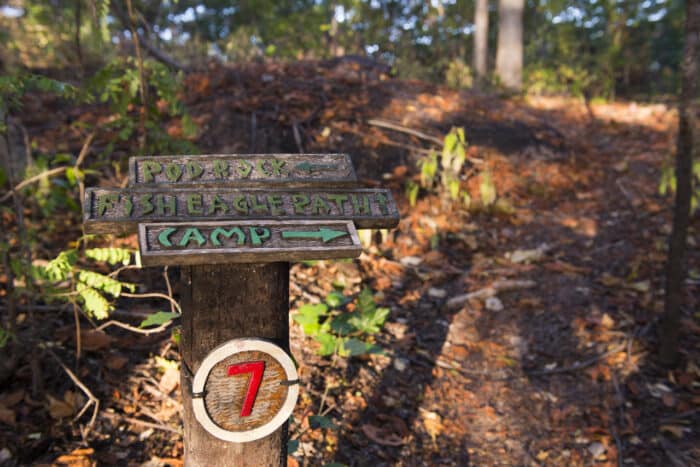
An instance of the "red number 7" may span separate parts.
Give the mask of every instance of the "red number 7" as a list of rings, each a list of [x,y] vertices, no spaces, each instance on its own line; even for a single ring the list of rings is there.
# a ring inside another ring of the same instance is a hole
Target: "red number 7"
[[[249,382],[245,397],[240,414],[241,417],[246,417],[250,415],[261,381],[265,367],[265,361],[254,361],[230,365],[227,370],[228,376],[233,376],[246,373],[252,373]]]

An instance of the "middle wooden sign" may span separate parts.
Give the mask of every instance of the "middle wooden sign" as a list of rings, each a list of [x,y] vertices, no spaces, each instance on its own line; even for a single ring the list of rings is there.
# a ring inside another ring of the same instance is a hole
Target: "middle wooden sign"
[[[150,156],[130,158],[129,187],[122,189],[91,188],[86,190],[84,202],[84,227],[86,233],[129,233],[138,230],[143,265],[194,264],[237,262],[284,261],[356,257],[361,251],[356,228],[392,228],[398,224],[399,214],[390,190],[356,188],[357,180],[350,158],[344,154],[268,154],[246,155],[233,154],[196,156]]]

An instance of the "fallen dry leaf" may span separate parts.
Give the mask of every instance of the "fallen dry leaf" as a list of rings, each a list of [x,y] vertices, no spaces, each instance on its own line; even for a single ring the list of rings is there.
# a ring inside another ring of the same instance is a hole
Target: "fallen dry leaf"
[[[15,411],[5,406],[0,404],[0,422],[10,426],[15,426],[16,422],[16,416]]]
[[[63,400],[55,398],[48,394],[49,407],[48,408],[50,416],[55,419],[59,419],[69,417],[73,415],[74,411],[74,407],[70,404]]]
[[[62,455],[54,461],[54,465],[77,467],[93,467],[97,465],[97,462],[91,459],[91,458],[95,451],[91,448],[75,449],[70,454]]]
[[[180,379],[180,374],[179,370],[175,368],[170,367],[166,368],[159,382],[159,389],[166,394],[170,393],[178,386]]]
[[[110,347],[114,339],[103,331],[93,330],[81,330],[81,345],[84,350],[93,351],[101,350]]]
[[[113,370],[119,370],[123,368],[128,362],[128,358],[121,355],[111,354],[106,357],[105,361],[105,365],[109,368]]]
[[[379,427],[371,424],[366,424],[362,425],[362,431],[369,439],[381,445],[388,446],[399,446],[406,443],[409,432],[404,421],[398,417],[386,415],[379,415],[377,418],[381,421],[386,422]]]
[[[434,444],[437,436],[441,434],[444,428],[443,426],[441,417],[437,413],[425,410],[421,408],[420,410],[422,422],[424,427],[426,431],[431,437]]]

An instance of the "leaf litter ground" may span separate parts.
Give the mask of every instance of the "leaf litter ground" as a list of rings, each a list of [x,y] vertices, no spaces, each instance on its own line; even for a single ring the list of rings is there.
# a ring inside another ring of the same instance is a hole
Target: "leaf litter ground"
[[[670,201],[656,194],[661,170],[673,154],[676,128],[675,112],[661,104],[618,103],[594,105],[591,113],[577,100],[560,98],[503,99],[489,94],[453,91],[418,82],[387,79],[355,64],[304,63],[217,67],[188,76],[185,99],[201,131],[195,141],[203,152],[348,152],[365,184],[391,186],[403,213],[399,228],[374,241],[358,261],[293,265],[290,309],[320,301],[339,283],[349,295],[369,284],[392,313],[377,340],[387,354],[334,360],[317,356],[315,344],[293,324],[291,348],[299,364],[303,387],[290,432],[300,443],[289,465],[318,465],[331,462],[357,465],[690,465],[699,463],[700,358],[698,216],[692,221],[680,367],[669,372],[655,362],[657,324],[662,309],[665,249],[670,222]],[[130,465],[182,465],[177,347],[167,335],[137,336],[110,327],[105,334],[83,326],[81,363],[74,367],[75,334],[71,313],[46,312],[41,338],[60,344],[56,351],[101,401],[97,422],[84,440],[80,432],[90,415],[71,421],[85,401],[79,389],[48,359],[43,366],[45,399],[34,400],[29,393],[31,370],[25,365],[0,395],[0,455],[9,464]],[[404,197],[404,182],[417,177],[416,161],[453,126],[464,126],[469,145],[464,187],[478,200],[480,174],[489,169],[501,203],[499,208],[462,210],[424,192],[413,208]],[[85,134],[75,122],[105,123],[111,117],[102,107],[70,107],[45,96],[29,96],[26,124],[39,152],[78,151]],[[162,304],[123,302],[114,316],[136,324]],[[160,271],[128,271],[127,280],[164,292]],[[118,168],[105,167],[102,185],[121,185],[125,176]],[[331,417],[336,429],[309,429],[312,414]],[[131,149],[127,141],[114,152],[122,165]],[[96,137],[93,152],[107,146],[110,134]],[[179,120],[167,123],[171,136],[182,134]],[[78,236],[75,226],[67,222],[60,234]],[[42,246],[49,253],[63,246],[58,242]],[[177,271],[170,271],[177,295]],[[135,246],[133,237],[121,242]]]

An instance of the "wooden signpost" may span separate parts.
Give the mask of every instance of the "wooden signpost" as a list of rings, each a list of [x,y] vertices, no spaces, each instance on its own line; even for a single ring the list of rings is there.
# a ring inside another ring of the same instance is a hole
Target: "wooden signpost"
[[[131,157],[129,186],[125,190],[88,188],[84,202],[84,226],[86,233],[123,233],[137,231],[143,265],[181,265],[183,279],[181,352],[186,466],[274,466],[286,464],[286,421],[293,410],[298,394],[298,379],[289,352],[288,306],[289,296],[289,261],[357,257],[361,251],[356,228],[393,228],[399,221],[398,211],[389,190],[356,188],[356,175],[349,156],[340,154],[276,154]]]

